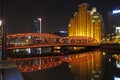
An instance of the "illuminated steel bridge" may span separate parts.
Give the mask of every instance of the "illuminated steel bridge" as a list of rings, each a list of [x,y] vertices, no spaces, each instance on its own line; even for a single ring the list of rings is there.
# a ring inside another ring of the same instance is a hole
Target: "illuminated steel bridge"
[[[50,34],[40,33],[42,34],[38,33],[20,33],[18,34],[13,34],[7,35],[7,49],[13,49],[18,48],[16,49],[21,48],[34,48],[39,47],[54,46],[97,46],[99,45],[97,41],[93,38],[80,36],[76,36],[62,37],[56,35]]]

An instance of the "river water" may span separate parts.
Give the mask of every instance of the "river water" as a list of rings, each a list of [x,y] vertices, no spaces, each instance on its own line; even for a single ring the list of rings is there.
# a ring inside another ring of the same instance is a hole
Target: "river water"
[[[33,72],[23,72],[22,75],[24,79],[25,80],[120,80],[120,54],[119,50],[92,50],[94,51],[89,51],[75,54],[69,55],[64,55],[66,56],[62,55],[64,56],[64,60],[62,60],[62,63],[57,66],[49,68],[50,69],[46,69]],[[48,58],[52,58],[51,57],[47,57],[47,59],[48,61]],[[58,59],[57,61],[61,60],[62,59]]]
[[[19,68],[11,69],[6,69],[1,72],[3,72],[4,80],[40,80],[120,80],[120,53],[119,49],[114,50],[112,49],[99,50],[101,49],[94,50],[95,49],[91,50],[87,50],[81,51],[79,53],[73,52],[70,54],[67,53],[63,54],[57,53],[59,54],[52,54],[48,56],[48,54],[43,56],[40,56],[42,55],[36,57],[34,60],[27,61],[29,59],[20,61],[19,60],[15,62],[18,66],[18,64],[23,64],[22,67],[23,65],[22,71],[19,70]],[[28,69],[27,71],[24,70],[26,70],[24,65],[28,65],[30,67],[34,65],[35,65],[36,61],[37,63],[38,61],[41,66],[42,67],[38,70],[34,71],[29,71],[32,69]],[[23,58],[29,55],[31,56],[32,54],[24,55],[24,53],[22,53],[21,52],[19,56],[18,54],[20,53],[16,53],[13,54],[17,54],[13,56],[16,57],[20,57],[21,54]],[[36,55],[33,54],[34,56],[35,57]],[[26,72],[21,72],[23,71],[25,71]],[[36,58],[38,57],[38,59],[36,59]],[[2,80],[2,78],[0,79],[1,80]]]

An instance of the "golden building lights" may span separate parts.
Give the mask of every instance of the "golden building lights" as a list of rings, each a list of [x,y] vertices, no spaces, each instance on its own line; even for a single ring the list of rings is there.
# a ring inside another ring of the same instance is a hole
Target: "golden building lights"
[[[101,38],[101,33],[102,29],[101,31],[102,23],[102,16],[98,13],[96,8],[94,7],[93,6],[92,10],[88,10],[88,8],[89,8],[87,3],[83,3],[79,5],[78,8],[78,12],[75,13],[73,18],[70,19],[70,22],[68,28],[68,36],[81,36],[90,37],[96,39],[100,44]]]

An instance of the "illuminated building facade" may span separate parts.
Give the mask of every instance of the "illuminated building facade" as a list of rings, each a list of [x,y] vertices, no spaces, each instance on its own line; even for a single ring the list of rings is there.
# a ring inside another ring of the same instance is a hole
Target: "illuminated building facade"
[[[113,16],[112,19],[113,24],[112,25],[115,29],[116,36],[119,38],[120,38],[120,8],[115,8],[117,9],[113,10],[112,15]]]
[[[107,23],[108,21],[107,26],[109,27],[108,30],[109,30],[108,33],[110,35],[110,39],[111,37],[112,39],[111,38],[112,42],[120,42],[120,8],[117,8],[111,12],[108,13]]]
[[[101,31],[102,23],[102,16],[98,13],[96,8],[94,7],[93,6],[92,10],[88,10],[88,8],[89,8],[87,3],[83,3],[78,6],[79,7],[78,12],[75,13],[73,18],[70,19],[70,22],[68,26],[68,36],[83,36],[95,38],[100,44],[101,38],[101,33],[102,29]]]

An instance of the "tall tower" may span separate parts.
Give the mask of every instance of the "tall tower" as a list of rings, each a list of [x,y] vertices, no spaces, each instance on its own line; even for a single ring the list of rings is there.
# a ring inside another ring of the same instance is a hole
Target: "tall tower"
[[[87,24],[86,26],[87,20],[87,4],[85,3],[81,4],[77,7],[79,7],[78,12],[78,30],[77,28],[78,33],[77,36],[86,36],[86,32]]]
[[[117,8],[113,10],[113,11],[108,13],[107,22],[108,22],[107,25],[108,29],[109,27],[108,31],[108,35],[109,33],[111,37],[114,42],[119,42],[120,44],[120,7]]]
[[[40,32],[40,20],[39,22],[38,18],[35,18],[33,22],[34,22],[34,26],[33,29],[34,27],[33,32]]]
[[[92,24],[91,22],[92,26],[93,30],[92,29],[93,33],[92,36],[93,34],[93,38],[95,38],[99,43],[101,40],[101,36],[102,32],[101,27],[102,29],[102,16],[97,12],[96,8],[92,8],[91,14],[92,16]]]
[[[115,29],[115,33],[118,39],[119,37],[120,39],[120,6],[118,9],[117,7],[114,11],[113,9],[112,16],[112,23],[113,21],[112,25]]]
[[[112,12],[108,12],[107,17],[107,22],[106,27],[107,25],[106,29],[107,27],[106,31],[107,33],[105,34],[110,34],[111,36],[113,32],[114,34],[114,28],[112,24]],[[107,28],[108,27],[110,28]]]
[[[77,13],[78,15],[77,11],[74,15],[74,18],[71,18],[70,21],[71,24],[67,25],[69,26],[68,31],[68,35],[73,36],[77,36],[77,24],[78,20],[77,22],[78,18],[78,17]]]
[[[88,10],[88,8],[89,8],[87,3],[83,3],[78,6],[78,9],[79,7],[78,12],[75,13],[73,18],[70,19],[70,22],[68,28],[68,36],[82,36],[94,38],[100,43],[101,39],[101,34],[102,20],[102,16],[98,13],[96,8],[94,7],[93,6],[92,10]]]

